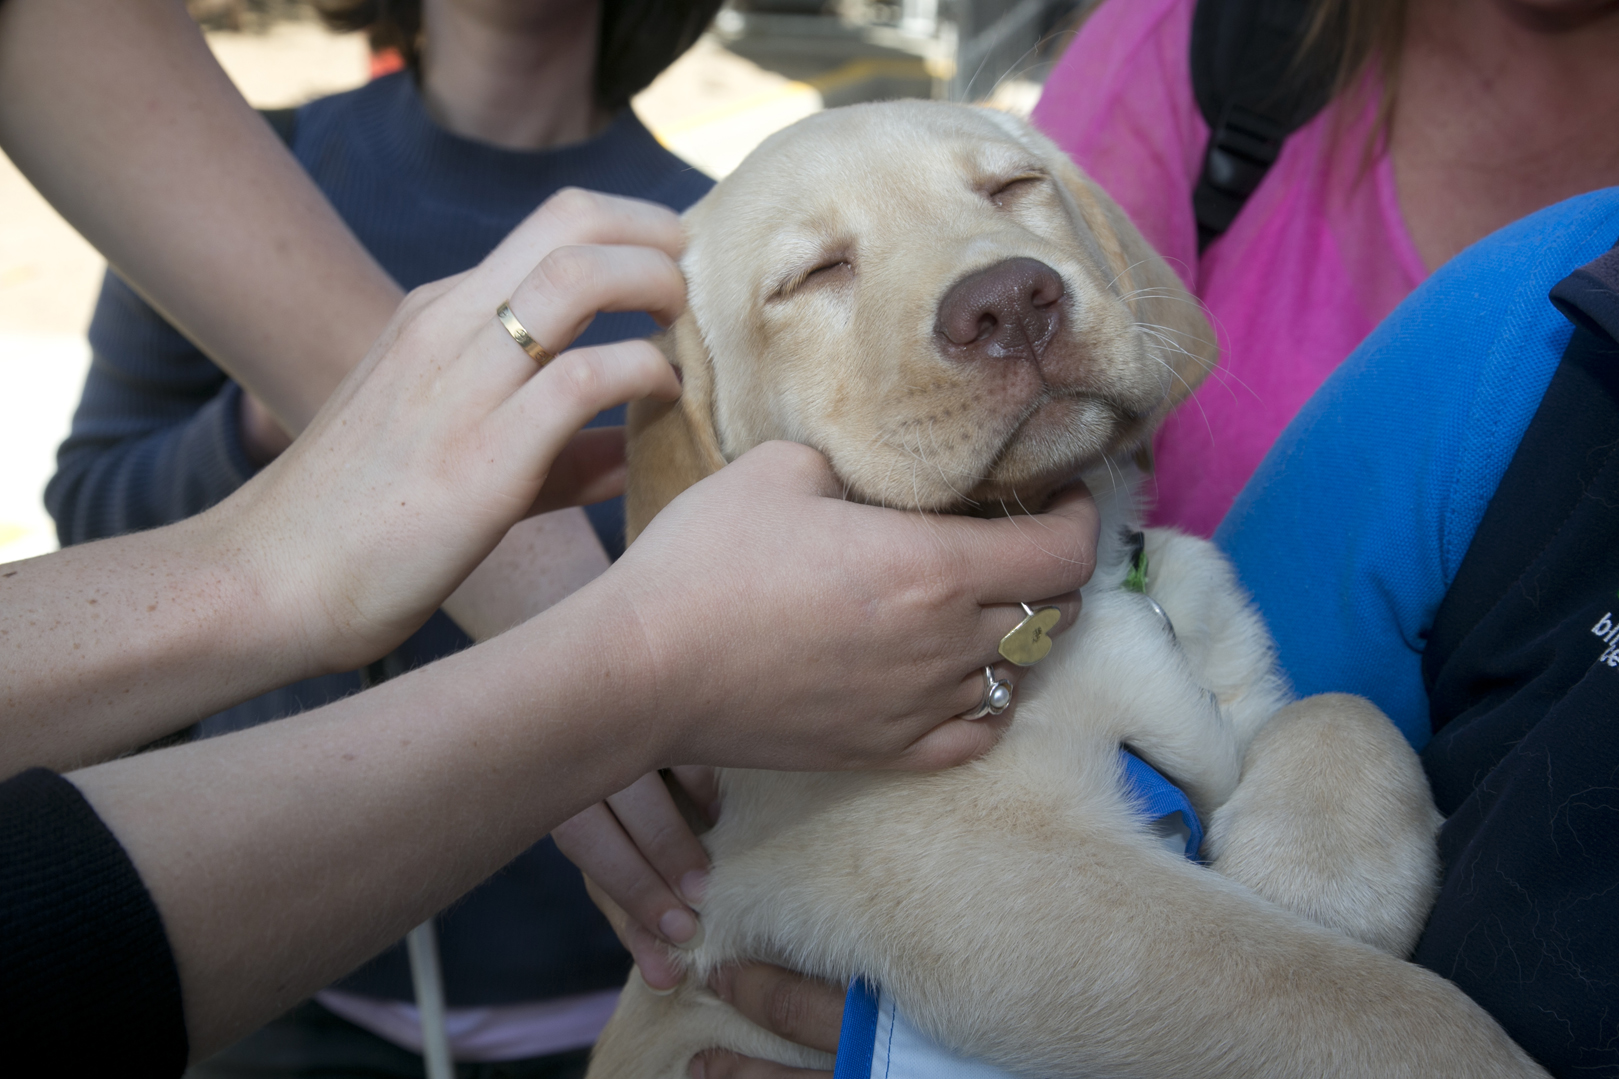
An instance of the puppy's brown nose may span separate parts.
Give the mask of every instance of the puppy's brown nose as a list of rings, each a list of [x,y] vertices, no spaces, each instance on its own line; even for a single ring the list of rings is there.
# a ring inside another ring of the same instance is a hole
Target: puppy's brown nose
[[[1052,268],[1033,258],[1021,257],[1000,262],[962,278],[951,287],[940,303],[935,331],[947,356],[960,359],[1022,359],[1036,362],[1054,337],[1061,322],[1062,277]]]

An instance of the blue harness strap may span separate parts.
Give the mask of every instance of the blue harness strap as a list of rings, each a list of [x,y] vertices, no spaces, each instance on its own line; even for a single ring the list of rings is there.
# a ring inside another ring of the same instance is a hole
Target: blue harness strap
[[[892,999],[862,977],[852,980],[847,992],[833,1079],[1011,1079],[1006,1072],[982,1063],[957,1057],[933,1044],[906,1020]],[[1127,750],[1120,750],[1124,781],[1141,814],[1164,843],[1196,862],[1203,840],[1203,826],[1185,793],[1143,760]]]

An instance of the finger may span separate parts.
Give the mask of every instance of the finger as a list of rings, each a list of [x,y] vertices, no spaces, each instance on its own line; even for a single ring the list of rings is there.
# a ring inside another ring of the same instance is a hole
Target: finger
[[[720,1050],[709,1050],[694,1057],[688,1066],[688,1075],[693,1079],[826,1079],[834,1073],[796,1068]]]
[[[622,426],[582,429],[563,447],[549,468],[541,492],[530,513],[538,514],[572,506],[589,505],[623,493],[627,476],[624,457],[626,435]]]
[[[544,256],[558,247],[584,244],[637,245],[656,248],[678,260],[685,243],[678,216],[666,207],[652,202],[566,187],[549,198],[512,231],[480,265],[475,272],[480,278],[480,287],[498,289],[504,296]]]
[[[655,992],[664,993],[678,986],[684,979],[684,970],[674,958],[669,946],[636,923],[600,888],[586,875],[584,881],[588,895],[601,911],[623,946],[628,950],[645,983]]]
[[[936,771],[954,767],[981,757],[994,748],[1013,720],[1016,702],[1016,687],[1025,671],[1009,663],[997,662],[988,666],[996,680],[1008,682],[1014,688],[1011,703],[1001,714],[988,713],[971,719],[967,718],[983,704],[989,688],[982,666],[963,681],[951,698],[952,716],[923,734],[903,750],[891,766],[901,770]]]
[[[607,896],[644,930],[674,945],[688,945],[698,937],[701,926],[694,911],[687,907],[643,854],[605,802],[596,804],[557,828],[552,834],[558,846]]]
[[[1046,607],[1055,607],[1058,613],[1058,620],[1044,631],[1048,636],[1056,637],[1074,624],[1082,605],[1082,596],[1077,590],[1061,596],[1015,604],[992,604],[981,608],[982,633],[989,642],[985,662],[1001,662],[1004,658],[1000,648],[1005,639],[1027,619],[1036,616]],[[1013,672],[1021,668],[1007,660],[1007,665]]]
[[[988,715],[977,720],[967,720],[957,717],[938,725],[908,746],[890,766],[898,770],[926,772],[940,771],[976,760],[992,750],[1013,720],[1015,708],[998,716]]]
[[[623,920],[624,931],[619,934],[644,982],[653,990],[662,993],[673,989],[684,981],[686,971],[676,960],[670,946],[638,924],[628,919]]]
[[[1063,493],[1044,514],[983,520],[959,517],[928,517],[926,529],[918,527],[919,542],[946,544],[961,579],[978,582],[980,603],[1017,603],[1032,595],[1062,595],[1076,590],[1088,580],[1095,568],[1099,515],[1090,494],[1081,486]]]
[[[678,765],[669,770],[685,790],[692,801],[703,813],[710,825],[718,822],[720,810],[719,771],[714,767],[698,765]]]
[[[629,787],[609,797],[608,804],[624,829],[644,857],[675,892],[693,905],[701,901],[709,862],[707,854],[679,809],[660,775],[655,773],[643,777]]]
[[[1055,496],[1050,507],[1043,514],[986,520],[932,515],[917,523],[917,542],[935,547],[943,544],[960,579],[980,582],[979,602],[991,604],[1016,604],[1031,595],[1066,595],[1086,583],[1094,569],[1099,518],[1094,503],[1083,484],[1077,482]],[[844,488],[823,456],[806,446],[785,442],[766,442],[748,451],[727,467],[768,470],[777,485],[799,493],[841,499]],[[868,507],[870,513],[891,513],[896,511]]]
[[[498,318],[499,300],[468,320],[478,326],[475,336],[447,368],[447,376],[504,399],[543,369],[548,370],[599,311],[647,311],[657,318],[670,319],[684,307],[685,284],[674,262],[661,252],[647,247],[564,247],[548,255],[505,299],[520,328],[553,360],[542,356],[539,363],[514,338],[514,331]]]
[[[710,977],[709,988],[753,1023],[796,1044],[831,1053],[837,1051],[845,994],[838,986],[769,964],[749,963],[741,965],[721,967]]]
[[[1061,595],[1049,597],[1036,601],[1028,601],[1030,606],[1037,610],[1046,606],[1056,606],[1060,613],[1060,620],[1049,632],[1054,636],[1064,632],[1075,624],[1083,607],[1083,596],[1078,590]],[[1023,613],[1020,606],[1018,610],[1019,615]]]
[[[646,311],[665,326],[685,307],[685,283],[676,263],[666,253],[652,248],[629,246],[581,245],[558,248],[546,255],[513,290],[509,300],[512,311],[536,342],[553,354],[564,351],[599,311]]]
[[[542,476],[570,440],[591,419],[606,408],[645,397],[671,400],[679,396],[679,382],[663,354],[646,341],[634,340],[566,352],[500,405],[489,421],[491,436],[497,445],[522,447]]]
[[[800,443],[784,441],[769,441],[753,447],[727,466],[727,471],[736,469],[739,477],[752,470],[757,470],[772,478],[772,483],[794,493],[842,499],[843,487],[826,458],[816,450]]]

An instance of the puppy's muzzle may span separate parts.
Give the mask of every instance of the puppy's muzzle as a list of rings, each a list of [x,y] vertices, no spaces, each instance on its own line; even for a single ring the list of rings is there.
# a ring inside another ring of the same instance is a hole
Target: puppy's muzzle
[[[1034,258],[1022,257],[1005,260],[965,276],[950,287],[939,304],[935,334],[944,357],[959,362],[1019,360],[1036,364],[1057,334],[1062,320],[1063,279],[1053,268]]]

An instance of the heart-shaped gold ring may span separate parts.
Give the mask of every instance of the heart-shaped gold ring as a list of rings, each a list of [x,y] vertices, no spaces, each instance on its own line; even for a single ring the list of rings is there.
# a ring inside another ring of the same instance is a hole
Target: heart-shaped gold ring
[[[1049,632],[1061,618],[1061,611],[1053,605],[1035,609],[1026,603],[1021,603],[1026,616],[1019,624],[1003,637],[998,647],[999,654],[1008,661],[1020,666],[1032,666],[1044,658],[1051,650],[1052,642]]]

